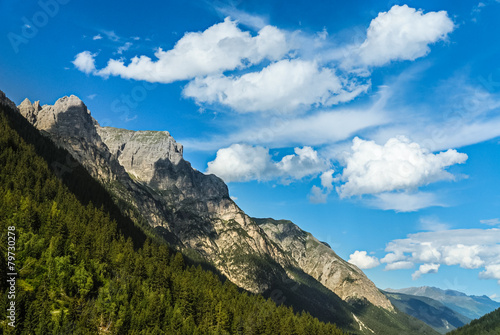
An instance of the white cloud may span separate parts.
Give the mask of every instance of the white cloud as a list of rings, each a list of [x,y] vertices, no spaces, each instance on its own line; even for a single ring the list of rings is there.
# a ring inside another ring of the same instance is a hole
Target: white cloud
[[[355,85],[351,82],[351,87],[346,88],[342,81],[330,68],[321,68],[314,62],[295,59],[290,60],[286,59],[271,64],[260,71],[248,73],[237,77],[221,75],[195,79],[186,86],[183,92],[185,96],[193,98],[199,103],[218,103],[229,107],[239,112],[250,112],[265,111],[286,112],[307,109],[312,105],[321,106],[328,106],[353,99],[358,95],[368,89],[369,85]]]
[[[381,260],[382,263],[388,263],[392,264],[393,263],[397,263],[407,258],[402,252],[396,249],[395,252],[391,252],[385,255]]]
[[[393,210],[397,212],[413,212],[424,208],[433,207],[446,207],[446,204],[442,203],[435,194],[426,192],[392,192],[388,193],[375,194],[374,198],[364,200],[368,205],[383,210]]]
[[[295,154],[285,156],[279,161],[273,161],[267,148],[242,144],[234,144],[229,147],[218,150],[215,160],[208,163],[207,173],[211,173],[217,175],[226,182],[234,182],[256,180],[262,181],[279,178],[285,183],[295,180],[299,180],[307,176],[315,175],[329,168],[329,164],[326,160],[319,157],[316,151],[310,147],[296,148],[294,150]]]
[[[96,54],[93,54],[88,51],[84,51],[76,55],[74,61],[72,62],[77,69],[87,74],[94,72],[96,68],[95,65],[95,58]]]
[[[225,6],[226,7],[220,6],[222,7],[216,7],[216,10],[223,15],[230,17],[234,19],[240,23],[259,30],[267,25],[267,20],[260,16],[248,13],[244,11],[239,10],[231,5],[231,7]]]
[[[446,230],[450,229],[450,225],[442,222],[435,216],[423,216],[425,217],[420,217],[419,221],[420,227],[422,230],[431,231],[439,231]]]
[[[274,60],[281,59],[289,50],[284,33],[276,27],[266,26],[259,31],[257,36],[252,37],[249,32],[240,30],[237,26],[237,22],[227,18],[222,22],[214,25],[202,32],[194,32],[186,33],[176,44],[173,49],[165,51],[160,48],[155,53],[156,61],[145,55],[133,57],[127,66],[124,61],[112,59],[108,61],[108,65],[103,69],[97,72],[98,75],[105,76],[113,75],[128,79],[143,80],[151,82],[171,83],[172,81],[191,79],[195,77],[218,73],[228,70],[247,67],[252,64],[256,64],[265,59]]]
[[[494,264],[486,266],[484,271],[480,272],[479,277],[483,279],[497,279],[498,281],[499,286],[500,284],[500,264]]]
[[[459,244],[451,246],[443,246],[443,254],[446,255],[443,259],[446,265],[459,265],[464,268],[469,269],[473,269],[478,268],[484,265],[484,261],[479,257],[482,252],[482,247],[478,245],[468,245]]]
[[[500,220],[499,218],[496,218],[492,219],[480,220],[480,223],[488,225],[500,225]]]
[[[350,256],[348,262],[355,265],[361,269],[368,269],[373,268],[379,265],[380,263],[379,261],[376,257],[372,256],[368,256],[366,251],[357,251],[357,250],[352,254]]]
[[[371,66],[380,66],[394,60],[414,60],[428,54],[430,50],[429,45],[445,39],[450,32],[454,30],[454,24],[448,16],[446,11],[430,12],[425,14],[420,10],[416,10],[405,5],[401,6],[395,5],[387,12],[382,12],[371,22],[367,32],[367,38],[359,48],[359,55],[361,63]]]
[[[113,31],[103,31],[103,32],[108,38],[110,40],[114,42],[116,42],[120,40],[120,37]]]
[[[233,131],[228,135],[222,136],[218,134],[209,139],[180,139],[185,148],[192,150],[212,150],[235,143],[243,142],[276,147],[290,147],[302,145],[313,146],[336,143],[327,149],[336,151],[328,153],[327,157],[333,157],[341,146],[337,142],[344,140],[355,134],[369,128],[387,123],[388,119],[382,110],[375,110],[368,107],[364,109],[341,109],[321,111],[304,116],[290,115],[274,115],[270,118],[265,114],[252,118],[252,122],[241,122],[241,127],[230,126]]]
[[[103,37],[99,34],[98,34],[94,36],[93,39],[94,40],[101,40]]]
[[[323,172],[320,177],[322,187],[328,190],[332,190],[333,189],[333,185],[334,179],[333,175],[335,171],[332,169],[329,170],[324,172]]]
[[[117,49],[116,53],[121,55],[124,52],[128,50],[129,50],[129,49],[133,44],[131,42],[127,42],[122,46],[121,46]]]
[[[385,270],[389,271],[390,270],[410,269],[414,267],[414,263],[407,261],[398,261],[396,262],[387,264],[385,268]]]
[[[453,180],[454,176],[443,169],[449,166],[467,161],[467,155],[451,149],[434,155],[410,140],[403,136],[396,138],[391,138],[382,146],[377,144],[373,141],[366,141],[359,138],[354,138],[350,153],[346,153],[345,164],[341,179],[344,183],[336,189],[341,198],[366,194],[375,194],[392,191],[414,189],[420,186],[441,180]],[[388,197],[393,195],[381,195],[383,201]]]
[[[440,265],[441,264],[430,263],[432,264],[424,264],[420,265],[419,270],[418,270],[412,274],[412,279],[415,280],[419,278],[422,274],[437,273],[439,269]]]
[[[493,228],[491,229],[466,229],[446,230],[411,234],[405,239],[391,241],[385,249],[387,253],[381,260],[382,263],[387,263],[386,270],[392,270],[404,268],[408,268],[414,264],[423,264],[418,271],[413,274],[416,279],[422,274],[435,270],[441,265],[451,266],[456,265],[466,269],[473,269],[484,268],[480,275],[481,278],[495,278],[500,280],[500,270],[497,266],[500,261],[500,229]]]
[[[325,203],[327,202],[327,198],[329,194],[329,192],[328,191],[324,192],[321,188],[314,185],[313,185],[311,189],[310,193],[308,197],[310,202],[314,204]]]

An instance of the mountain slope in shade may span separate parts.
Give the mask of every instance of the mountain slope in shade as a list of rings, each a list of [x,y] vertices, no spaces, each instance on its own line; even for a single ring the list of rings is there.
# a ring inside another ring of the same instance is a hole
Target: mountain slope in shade
[[[61,176],[59,166],[66,163],[67,152],[42,135],[5,101],[0,91],[0,235],[16,237],[16,298],[7,297],[11,294],[7,271],[0,272],[0,308],[5,311],[14,306],[16,313],[0,316],[0,334],[211,334],[323,334],[340,335],[345,333],[334,325],[322,323],[307,314],[296,314],[291,309],[240,290],[237,286],[198,266],[186,265],[183,255],[174,252],[158,237],[147,239],[146,233],[120,212],[105,189],[77,163],[73,162],[70,170]],[[7,255],[3,246],[0,255],[0,268],[7,269]]]
[[[400,293],[417,296],[422,296],[431,298],[440,302],[447,307],[471,319],[476,319],[500,307],[500,303],[492,300],[486,296],[469,296],[461,292],[453,290],[444,290],[434,287],[423,286],[425,287],[415,287],[400,289],[387,289],[384,291],[389,292]]]
[[[449,333],[449,335],[495,335],[500,334],[500,309],[499,309],[487,314],[476,320],[473,320],[471,323]]]
[[[384,292],[394,306],[401,311],[418,319],[424,322],[440,333],[444,334],[450,331],[463,326],[468,323],[470,319],[462,315],[447,307],[438,301],[427,297],[410,295],[399,293]]]
[[[277,301],[292,305],[297,310],[307,310],[324,320],[335,322],[340,326],[356,334],[370,334],[372,329],[383,329],[383,334],[436,334],[421,322],[394,310],[389,301],[360,270],[338,258],[327,272],[318,272],[313,269],[318,262],[308,258],[316,256],[317,245],[309,249],[307,257],[297,257],[297,252],[287,250],[251,218],[246,215],[229,197],[227,187],[222,180],[213,175],[206,175],[193,169],[189,163],[182,158],[182,147],[166,132],[138,131],[100,127],[81,100],[74,96],[60,98],[53,106],[25,101],[19,106],[20,113],[44,134],[50,138],[59,146],[67,150],[97,179],[109,190],[124,213],[136,221],[152,227],[173,246],[188,254],[194,259],[209,263],[233,282],[246,290],[272,297]],[[294,245],[301,245],[300,236],[291,234],[299,239]]]

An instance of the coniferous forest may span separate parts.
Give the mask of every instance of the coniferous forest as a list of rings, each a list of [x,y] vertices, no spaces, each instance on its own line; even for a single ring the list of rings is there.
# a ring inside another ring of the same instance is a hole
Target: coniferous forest
[[[500,309],[498,309],[490,313],[489,313],[478,319],[474,320],[468,324],[447,334],[454,335],[495,335],[500,334]]]
[[[0,272],[1,309],[6,312],[11,301],[15,301],[15,327],[11,327],[5,313],[0,318],[0,328],[6,334],[240,334],[343,334],[335,325],[320,322],[306,313],[295,314],[290,307],[278,306],[272,301],[243,291],[214,273],[185,260],[182,254],[173,251],[146,228],[136,227],[129,218],[123,216],[102,187],[88,175],[82,167],[68,162],[68,154],[53,145],[16,112],[0,105],[0,233],[5,243],[9,230],[15,232],[15,258],[8,260],[7,244],[1,243],[0,261],[2,269],[6,269],[8,261],[15,263],[16,279],[15,299],[9,299],[9,286],[6,270]]]

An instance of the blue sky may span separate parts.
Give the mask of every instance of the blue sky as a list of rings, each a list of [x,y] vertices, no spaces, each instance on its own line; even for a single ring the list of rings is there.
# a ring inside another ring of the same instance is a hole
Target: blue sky
[[[228,182],[230,194],[250,216],[290,219],[331,246],[340,256],[360,266],[381,289],[425,285],[456,289],[472,294],[500,297],[500,177],[498,173],[500,132],[499,2],[493,1],[351,1],[215,1],[130,1],[112,2],[65,0],[30,1],[3,0],[0,4],[0,89],[18,104],[26,97],[50,105],[63,95],[79,95],[101,125],[138,130],[168,130],[184,147],[185,158],[198,170],[216,174]]]

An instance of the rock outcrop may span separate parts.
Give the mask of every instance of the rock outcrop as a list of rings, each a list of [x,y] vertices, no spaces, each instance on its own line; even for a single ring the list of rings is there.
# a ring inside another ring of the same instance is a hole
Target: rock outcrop
[[[237,285],[252,292],[264,292],[275,282],[288,276],[293,278],[295,274],[289,269],[299,269],[314,278],[346,301],[355,300],[365,301],[389,311],[393,311],[392,305],[366,277],[358,268],[342,260],[329,248],[290,222],[267,220],[257,220],[259,224],[247,215],[230,199],[227,187],[221,179],[213,175],[206,175],[194,169],[183,158],[183,148],[166,131],[134,131],[99,126],[81,100],[74,96],[60,98],[53,106],[34,104],[25,99],[18,109],[32,124],[49,137],[58,145],[68,150],[92,175],[103,183],[123,206],[124,210],[134,219],[145,221],[159,232],[172,244],[196,257],[212,264]]]
[[[341,258],[328,246],[318,240],[311,234],[302,230],[292,222],[287,220],[276,220],[268,218],[269,219],[254,219],[271,239],[283,249],[289,251],[292,257],[297,263],[300,269],[320,282],[326,287],[334,292],[342,299],[346,301],[366,299],[376,306],[392,311],[394,310],[392,305],[384,294],[379,291],[376,287],[359,268],[354,265],[347,262]]]

